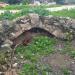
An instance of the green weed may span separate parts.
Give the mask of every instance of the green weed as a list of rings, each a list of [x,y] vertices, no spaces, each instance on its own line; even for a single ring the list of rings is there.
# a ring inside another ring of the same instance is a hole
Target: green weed
[[[54,49],[53,49],[56,42],[57,41],[53,38],[49,38],[45,36],[44,37],[42,36],[37,36],[39,37],[35,37],[32,42],[33,43],[31,43],[27,46],[25,46],[21,45],[16,48],[16,51],[18,55],[22,54],[24,57],[24,58],[29,60],[33,62],[36,62],[40,57],[50,54],[54,52]]]
[[[50,15],[59,16],[66,17],[75,18],[75,14],[73,13],[75,13],[75,9],[68,10],[66,9],[61,11],[50,12]]]
[[[21,71],[20,75],[47,75],[49,72],[51,75],[52,71],[50,65],[44,64],[24,64],[22,71]]]
[[[15,4],[17,5],[9,5],[3,8],[4,7],[0,7],[1,10],[20,10],[25,8],[29,8],[32,7],[31,8],[35,6],[33,6],[27,5],[29,4],[23,5],[19,5]],[[36,6],[34,7],[46,8],[56,7],[60,7],[62,5],[51,5],[41,4],[40,6]]]
[[[64,68],[62,71],[64,75],[70,75],[71,71],[68,69]]]

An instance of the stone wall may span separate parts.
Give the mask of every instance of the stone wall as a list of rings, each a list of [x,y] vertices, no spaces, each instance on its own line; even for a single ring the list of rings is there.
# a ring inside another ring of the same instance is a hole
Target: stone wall
[[[12,41],[13,42],[11,39],[18,38],[20,35],[21,37],[21,34],[28,30],[29,30],[33,28],[40,28],[48,32],[55,37],[63,40],[73,40],[75,36],[75,21],[74,20],[70,18],[61,17],[47,16],[42,17],[44,16],[40,16],[37,14],[28,14],[30,15],[20,17],[10,22],[8,25],[9,29],[8,27],[8,31],[7,31],[5,36],[7,36],[6,40],[7,39],[8,39]],[[0,24],[0,26],[4,26],[2,24],[4,23]],[[0,32],[2,33],[4,31]],[[4,29],[0,29],[2,30]]]

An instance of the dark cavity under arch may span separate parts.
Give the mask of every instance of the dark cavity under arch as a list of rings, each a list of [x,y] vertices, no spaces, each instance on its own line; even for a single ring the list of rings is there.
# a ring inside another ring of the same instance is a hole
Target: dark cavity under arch
[[[14,48],[20,44],[22,44],[26,45],[31,42],[32,38],[32,34],[33,36],[35,32],[36,35],[38,33],[42,35],[44,35],[50,37],[54,37],[54,35],[53,35],[49,32],[48,31],[38,27],[34,27],[34,28],[29,29],[31,30],[26,30],[20,35],[16,38],[12,39],[13,43],[14,44],[10,47]]]
[[[43,35],[45,35],[49,37],[53,37],[55,36],[51,34],[51,33],[44,29],[37,27],[33,27],[35,28],[31,28],[30,30],[27,30],[32,33],[39,33]]]

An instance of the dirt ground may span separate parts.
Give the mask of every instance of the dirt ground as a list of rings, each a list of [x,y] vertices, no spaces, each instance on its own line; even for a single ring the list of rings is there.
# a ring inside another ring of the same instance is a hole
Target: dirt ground
[[[42,58],[40,61],[42,64],[50,64],[54,73],[56,74],[54,75],[75,75],[75,59],[71,58],[68,54],[64,53],[66,54],[62,54],[61,51],[64,47],[64,42],[60,42],[62,41],[58,42],[57,46],[55,48],[56,52],[55,53],[48,56]],[[75,40],[71,41],[73,42],[70,42],[73,48],[75,49]],[[63,74],[62,70],[66,70],[65,69],[70,73],[68,74]],[[60,50],[60,51],[59,52],[59,50]]]
[[[68,55],[64,54],[64,55],[59,53],[58,51],[57,53],[55,53],[49,56],[45,57],[44,56],[41,60],[41,63],[46,64],[50,64],[54,73],[56,74],[54,75],[63,75],[62,70],[63,69],[68,69],[70,71],[70,75],[75,75],[75,60],[70,58]]]
[[[75,59],[72,58],[70,56],[65,53],[65,54],[62,54],[61,51],[63,49],[64,46],[64,42],[60,41],[57,43],[57,45],[55,46],[55,52],[53,54],[50,54],[50,55],[40,58],[40,61],[39,61],[41,64],[49,64],[52,67],[53,75],[75,75]],[[19,75],[17,74],[16,68],[11,71],[8,71],[5,73],[5,75]],[[22,62],[22,61],[24,62],[25,61],[26,64],[26,61],[25,60],[19,59],[17,58],[17,60],[14,60],[14,62],[17,61],[17,62]],[[72,46],[75,48],[75,40],[73,40],[71,43]],[[22,67],[24,63],[22,64],[19,63],[19,68],[22,68]],[[67,73],[66,73],[67,70]],[[27,61],[27,62],[29,62]],[[13,73],[12,72],[13,71]]]

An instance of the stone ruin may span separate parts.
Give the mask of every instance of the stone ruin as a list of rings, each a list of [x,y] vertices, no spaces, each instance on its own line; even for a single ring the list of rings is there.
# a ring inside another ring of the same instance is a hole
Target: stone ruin
[[[0,51],[3,50],[5,50],[6,52],[6,49],[9,55],[12,48],[13,51],[14,48],[20,44],[22,44],[26,45],[26,43],[30,42],[31,38],[32,38],[32,34],[34,33],[38,33],[52,37],[58,38],[58,39],[66,41],[64,40],[74,40],[75,34],[75,24],[74,19],[62,17],[46,16],[40,16],[37,14],[28,14],[30,15],[20,17],[11,21],[6,20],[0,21]],[[3,69],[7,70],[7,67],[6,69],[4,68],[3,67],[3,66],[0,65],[0,67],[2,67]]]
[[[62,17],[56,17],[49,15],[51,16],[40,16],[37,14],[31,13],[33,14],[28,14],[27,16],[23,16],[13,20],[14,21],[9,21],[7,22],[9,23],[5,23],[8,21],[3,21],[3,23],[1,20],[0,26],[1,26],[0,30],[1,34],[3,31],[5,33],[5,37],[7,37],[4,39],[10,40],[9,44],[12,45],[14,41],[16,41],[18,38],[18,41],[21,40],[21,44],[25,38],[24,39],[25,35],[25,32],[29,31],[30,33],[32,30],[33,29],[37,31],[39,31],[39,30],[43,32],[43,30],[46,35],[45,31],[46,32],[51,34],[50,35],[63,40],[73,40],[75,36],[75,24],[74,19]],[[4,31],[5,29],[2,27],[5,25],[7,25],[6,29],[8,30]],[[21,37],[22,39],[23,40],[20,39]],[[18,44],[17,42],[16,44]]]

